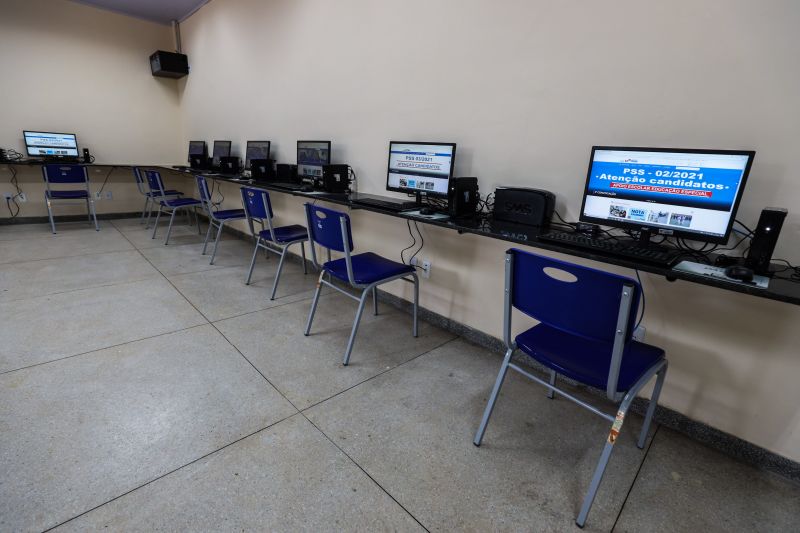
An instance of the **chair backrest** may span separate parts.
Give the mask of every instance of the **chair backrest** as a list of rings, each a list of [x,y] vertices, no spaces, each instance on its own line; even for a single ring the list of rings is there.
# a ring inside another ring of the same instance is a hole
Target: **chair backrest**
[[[511,305],[531,317],[547,325],[571,334],[598,341],[612,343],[616,340],[623,292],[626,287],[630,290],[630,304],[624,321],[626,333],[624,341],[628,341],[633,333],[639,302],[641,288],[638,282],[630,278],[512,248],[507,253],[511,262],[510,291]]]
[[[307,218],[309,238],[313,248],[314,243],[318,244],[325,248],[347,254],[353,250],[353,244],[350,218],[346,213],[308,203],[305,206]]]
[[[201,175],[195,175],[196,180],[200,199],[206,211],[208,212],[209,216],[214,216],[214,208],[212,200],[212,196],[205,177]]]
[[[80,165],[54,164],[47,164],[42,166],[43,178],[47,184],[74,184],[79,183],[88,184],[89,180],[87,171],[85,166]]]
[[[142,170],[138,167],[131,167],[136,181],[137,188],[142,195],[147,195],[148,191],[147,189],[147,185],[144,178],[142,174]]]
[[[164,188],[163,181],[159,172],[154,170],[144,170],[146,180],[148,185],[150,189],[155,195],[163,197],[164,195]]]
[[[242,203],[248,219],[259,219],[261,220],[274,218],[269,194],[266,190],[249,187],[241,187]]]

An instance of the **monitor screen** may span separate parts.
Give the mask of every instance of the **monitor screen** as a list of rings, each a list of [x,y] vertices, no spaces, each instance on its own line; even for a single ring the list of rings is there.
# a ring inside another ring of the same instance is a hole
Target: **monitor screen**
[[[297,164],[299,177],[314,178],[322,178],[322,166],[330,164],[330,157],[331,141],[297,141]]]
[[[33,157],[78,157],[78,147],[76,135],[69,133],[60,133],[44,132],[24,131],[23,134],[28,156]]]
[[[706,242],[723,243],[727,241],[752,163],[755,151],[728,151],[645,148],[593,147],[580,217],[580,221],[631,229],[648,228],[659,234],[677,236]]]
[[[456,147],[455,143],[420,143],[391,141],[389,149],[389,159],[387,181],[387,190],[411,193],[425,193],[432,196],[447,196],[448,192],[449,181],[453,174]]]
[[[206,145],[205,141],[189,141],[189,150],[188,154],[189,156],[189,160],[191,160],[192,156],[198,156],[205,157],[207,153]]]
[[[250,161],[254,159],[268,160],[270,156],[270,141],[247,141],[245,159],[245,168],[250,169]]]
[[[212,156],[213,160],[212,164],[215,166],[220,166],[220,157],[229,157],[231,152],[231,141],[214,141],[213,148]]]

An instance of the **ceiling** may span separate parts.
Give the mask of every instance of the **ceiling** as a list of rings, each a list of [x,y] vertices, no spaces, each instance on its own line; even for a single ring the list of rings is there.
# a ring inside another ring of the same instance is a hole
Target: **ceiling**
[[[83,4],[159,23],[168,24],[173,20],[182,21],[210,0],[72,0]]]

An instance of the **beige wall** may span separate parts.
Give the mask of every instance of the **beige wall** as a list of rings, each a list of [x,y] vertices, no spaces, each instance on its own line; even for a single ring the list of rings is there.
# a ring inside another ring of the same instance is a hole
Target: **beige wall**
[[[3,106],[0,147],[24,151],[22,129],[75,132],[81,147],[88,147],[99,163],[174,163],[181,150],[177,82],[153,77],[150,72],[148,58],[155,49],[174,49],[170,27],[107,12],[65,0],[3,0],[0,9],[0,49],[2,53],[2,72],[0,76],[0,100]],[[103,190],[112,192],[113,199],[97,201],[98,212],[125,212],[141,207],[130,170],[116,170]],[[41,170],[37,167],[18,167],[20,185],[29,201],[22,204],[20,216],[45,216]],[[0,192],[12,191],[8,168],[0,164]],[[93,169],[90,179],[97,190],[109,169]],[[80,213],[82,208],[61,207],[59,214]],[[8,217],[8,212],[2,200],[0,217]]]
[[[457,174],[478,176],[484,194],[499,184],[529,185],[553,190],[563,215],[576,218],[591,144],[609,144],[754,149],[758,151],[740,214],[751,225],[764,205],[787,206],[792,212],[780,242],[779,255],[800,261],[796,152],[800,133],[800,65],[795,54],[800,47],[800,5],[793,1],[613,2],[561,1],[409,0],[401,3],[366,0],[213,0],[181,25],[193,72],[180,86],[183,139],[230,139],[241,148],[247,139],[272,139],[279,162],[294,162],[295,140],[302,138],[332,139],[334,162],[348,162],[358,171],[360,191],[383,192],[388,139],[420,139],[458,142]],[[648,341],[667,348],[671,366],[662,401],[667,406],[791,458],[800,461],[800,353],[800,307],[646,275]],[[509,244],[425,226],[422,256],[433,260],[432,279],[423,282],[422,305],[495,336],[501,336],[502,253]],[[353,215],[357,245],[395,258],[409,240],[405,225],[394,219],[356,211]],[[302,222],[301,201],[275,193],[274,198],[282,222]],[[230,207],[236,204],[235,188],[225,187]]]

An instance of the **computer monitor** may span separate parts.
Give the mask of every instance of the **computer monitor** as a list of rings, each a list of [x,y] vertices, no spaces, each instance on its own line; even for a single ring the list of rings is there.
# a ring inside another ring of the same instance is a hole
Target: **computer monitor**
[[[331,141],[297,141],[297,169],[298,177],[303,178],[322,178],[323,165],[330,165],[330,159]]]
[[[220,157],[229,157],[231,152],[231,141],[219,141],[215,140],[213,145],[212,160],[212,166],[217,167],[220,165]]]
[[[245,158],[244,169],[250,169],[251,163],[250,165],[251,160],[268,160],[270,157],[270,141],[247,141]]]
[[[78,147],[76,135],[71,133],[60,133],[29,131],[24,130],[23,133],[27,154],[31,157],[78,157]]]
[[[389,147],[389,155],[387,181],[387,190],[400,192],[415,193],[419,197],[423,194],[430,196],[447,197],[448,193],[449,181],[453,175],[456,147],[455,143],[404,142],[396,141],[391,141]]]
[[[207,149],[205,141],[190,141],[189,144],[188,158],[191,163],[192,156],[197,157],[207,158]]]
[[[651,233],[713,243],[727,242],[752,164],[755,151],[643,148],[594,146],[592,150],[580,217],[581,221],[637,231],[649,237]]]

